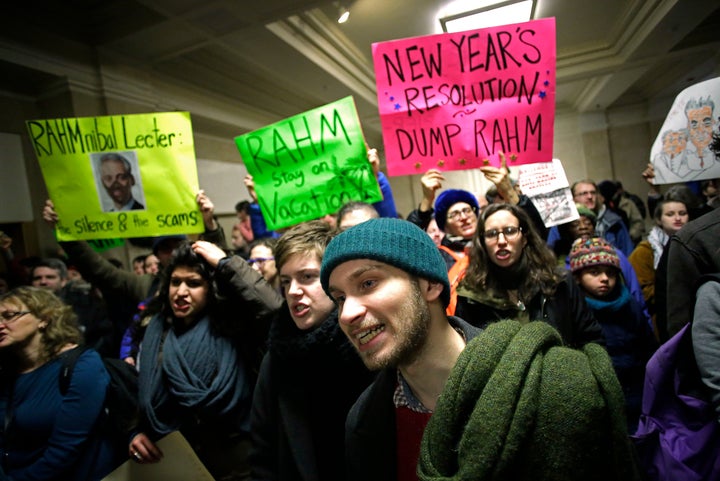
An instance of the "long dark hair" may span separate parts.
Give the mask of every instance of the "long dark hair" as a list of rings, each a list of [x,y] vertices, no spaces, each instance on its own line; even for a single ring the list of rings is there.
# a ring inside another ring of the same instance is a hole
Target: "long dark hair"
[[[159,291],[157,296],[148,304],[147,311],[148,315],[162,314],[165,318],[172,317],[173,314],[169,298],[170,280],[173,272],[179,267],[185,267],[198,273],[208,284],[207,301],[205,309],[212,321],[216,318],[215,314],[219,300],[218,291],[213,278],[214,270],[203,257],[195,253],[192,249],[192,244],[188,241],[183,241],[173,252],[169,265],[162,271]]]
[[[557,267],[557,260],[538,233],[529,217],[522,209],[510,204],[491,204],[485,208],[478,220],[478,226],[472,240],[469,265],[462,283],[466,287],[472,290],[481,290],[489,287],[500,288],[497,280],[492,278],[490,266],[491,261],[487,253],[484,234],[486,220],[495,213],[504,210],[508,212],[518,219],[523,235],[527,242],[523,250],[522,254],[526,261],[528,269],[527,274],[519,286],[519,292],[524,293],[533,292],[537,286],[545,295],[552,295],[562,278],[562,274]]]

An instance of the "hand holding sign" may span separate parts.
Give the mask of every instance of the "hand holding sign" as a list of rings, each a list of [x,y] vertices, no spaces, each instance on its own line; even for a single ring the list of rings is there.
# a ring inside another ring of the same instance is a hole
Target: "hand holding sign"
[[[499,155],[501,162],[501,167],[496,167],[488,166],[480,168],[486,178],[496,186],[498,193],[503,199],[507,203],[515,205],[519,202],[519,196],[512,185],[509,175],[509,169],[507,168],[506,157],[504,153],[500,150]]]
[[[59,220],[58,215],[55,210],[53,202],[49,199],[47,199],[43,208],[42,216],[45,221],[51,228],[51,229],[55,229],[56,225]]]
[[[244,181],[245,184],[249,195],[250,196],[253,203],[257,203],[258,199],[257,194],[255,190],[255,184],[252,175],[249,174],[245,176]]]
[[[157,463],[161,461],[163,457],[163,452],[146,434],[141,432],[135,435],[131,441],[129,447],[129,454],[134,461],[138,463]]]
[[[652,187],[654,187],[655,172],[653,164],[649,163],[648,163],[646,168],[641,174],[644,180]]]
[[[215,231],[218,227],[216,220],[215,222],[214,213],[214,205],[210,199],[204,191],[200,189],[196,195],[196,201],[200,210],[206,230],[211,231]]]
[[[442,188],[442,184],[445,180],[444,174],[436,169],[429,169],[421,178],[421,183],[423,191],[423,198],[420,207],[420,211],[429,211],[433,206],[437,191]]]
[[[380,168],[380,160],[377,149],[373,148],[372,149],[368,149],[367,154],[368,160],[371,165],[374,174],[377,176]]]

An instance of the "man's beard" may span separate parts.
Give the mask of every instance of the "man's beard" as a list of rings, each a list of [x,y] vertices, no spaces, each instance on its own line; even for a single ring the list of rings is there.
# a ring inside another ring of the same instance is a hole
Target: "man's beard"
[[[413,363],[422,352],[426,345],[430,322],[430,311],[422,296],[418,280],[412,280],[410,293],[397,315],[397,320],[406,318],[407,322],[393,326],[397,331],[393,340],[397,343],[389,354],[381,358],[371,356],[362,358],[369,370],[379,370],[391,367],[395,368]]]

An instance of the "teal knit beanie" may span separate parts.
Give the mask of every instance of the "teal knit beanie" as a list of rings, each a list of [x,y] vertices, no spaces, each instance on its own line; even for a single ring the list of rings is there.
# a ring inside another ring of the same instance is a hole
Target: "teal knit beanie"
[[[398,268],[410,274],[424,279],[441,283],[443,287],[441,297],[444,307],[448,305],[450,297],[450,289],[446,265],[432,239],[420,228],[408,221],[390,218],[372,219],[352,227],[338,235],[331,241],[324,253],[320,275],[322,287],[329,296],[328,287],[330,274],[339,265],[347,261],[358,259],[373,259]]]

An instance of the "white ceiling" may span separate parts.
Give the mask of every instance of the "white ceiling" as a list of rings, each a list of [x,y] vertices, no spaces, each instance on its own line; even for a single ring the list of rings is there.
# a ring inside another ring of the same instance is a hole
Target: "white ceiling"
[[[341,26],[335,22],[336,2],[317,0],[84,0],[80,1],[15,2],[5,7],[0,32],[0,90],[9,95],[34,96],[60,80],[92,90],[100,90],[107,96],[156,96],[156,108],[191,110],[194,122],[221,134],[235,135],[353,94],[365,131],[380,135],[371,52],[371,43],[439,32],[435,16],[445,2],[429,0],[354,0],[349,21]],[[720,74],[720,0],[538,0],[534,18],[555,17],[557,28],[557,112],[591,112],[672,97],[691,84]],[[86,67],[101,65],[101,77]]]

